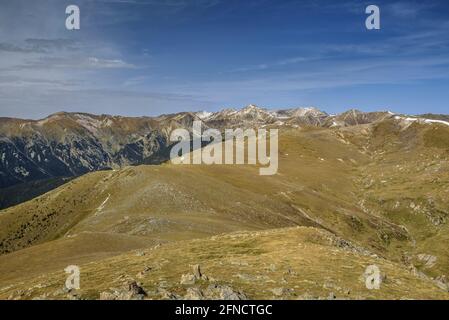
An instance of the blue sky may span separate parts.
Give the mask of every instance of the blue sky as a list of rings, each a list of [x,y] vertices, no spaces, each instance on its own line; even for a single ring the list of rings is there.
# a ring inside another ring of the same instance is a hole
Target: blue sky
[[[349,1],[307,0],[299,1],[261,0],[54,0],[0,0],[0,116],[38,118],[63,110],[136,116],[200,110],[214,111],[227,107],[242,107],[251,103],[272,109],[308,106],[315,106],[330,113],[336,113],[352,108],[364,110],[389,110],[409,114],[428,113],[449,113],[449,4],[446,0],[422,1]],[[81,31],[65,30],[65,7],[71,4],[79,5],[81,12]],[[365,28],[365,7],[371,3],[381,8],[381,30],[369,31]]]

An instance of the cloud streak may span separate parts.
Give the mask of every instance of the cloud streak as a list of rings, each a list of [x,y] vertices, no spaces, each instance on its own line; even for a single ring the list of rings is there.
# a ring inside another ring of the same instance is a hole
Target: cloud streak
[[[65,7],[63,2],[56,0],[3,0],[0,18],[0,115],[40,116],[62,110],[87,111],[98,113],[142,114],[147,111],[154,114],[185,110],[218,108],[218,104],[244,104],[260,101],[296,101],[311,92],[315,94],[312,104],[320,105],[327,91],[348,93],[342,100],[354,95],[362,100],[372,92],[362,87],[405,86],[420,84],[420,90],[433,94],[433,83],[449,83],[449,24],[441,12],[448,6],[437,0],[426,3],[378,0],[382,14],[382,31],[369,33],[364,29],[365,1],[295,0],[276,1],[162,0],[78,0],[82,16],[81,31],[69,33],[64,27]],[[395,92],[396,100],[408,107],[406,97],[410,91]],[[433,103],[442,104],[445,100],[442,94],[434,98]]]

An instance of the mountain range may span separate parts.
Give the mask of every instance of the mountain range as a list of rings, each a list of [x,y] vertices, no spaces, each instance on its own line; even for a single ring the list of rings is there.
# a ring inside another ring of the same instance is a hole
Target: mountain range
[[[449,222],[449,123],[444,115],[401,115],[386,111],[367,113],[355,110],[336,115],[329,115],[314,108],[303,108],[272,111],[251,105],[241,110],[228,109],[214,113],[200,112],[137,118],[102,116],[74,113],[59,113],[42,120],[0,119],[0,130],[2,193],[7,199],[18,198],[0,212],[0,298],[9,299],[388,299],[449,299]],[[178,166],[166,161],[170,147],[169,132],[175,128],[191,128],[193,121],[200,119],[210,128],[279,128],[279,172],[272,176],[259,176],[257,166],[208,165]],[[81,290],[66,290],[64,267],[78,265],[81,271]],[[366,288],[366,269],[374,265],[381,269],[382,281],[379,291]]]
[[[122,168],[129,165],[158,164],[168,160],[170,147],[169,135],[172,130],[178,128],[191,129],[193,121],[202,120],[205,126],[218,129],[274,126],[299,128],[305,126],[313,126],[327,128],[348,126],[371,123],[394,117],[393,113],[385,112],[366,113],[354,110],[337,115],[329,115],[315,108],[302,108],[272,111],[250,105],[240,110],[228,109],[215,113],[199,112],[193,113],[189,112],[150,118],[146,117],[136,118],[78,113],[58,113],[41,120],[28,120],[5,118],[0,118],[0,188],[10,187],[21,183],[65,177],[73,177],[97,170]]]

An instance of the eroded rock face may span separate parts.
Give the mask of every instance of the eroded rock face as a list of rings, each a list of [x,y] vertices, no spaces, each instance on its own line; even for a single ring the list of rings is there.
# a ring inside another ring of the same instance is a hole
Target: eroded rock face
[[[148,118],[130,118],[72,113],[60,113],[38,121],[10,119],[0,119],[0,188],[11,186],[20,183],[55,177],[65,177],[76,176],[93,171],[147,163],[152,164],[163,162],[168,158],[167,149],[169,145],[167,127],[169,123],[165,120],[158,121]],[[175,128],[184,126],[175,121],[169,124]]]

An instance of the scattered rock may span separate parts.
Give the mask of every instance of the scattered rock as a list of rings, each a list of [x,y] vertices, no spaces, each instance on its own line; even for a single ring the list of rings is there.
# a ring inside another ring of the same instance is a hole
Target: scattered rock
[[[298,300],[319,300],[319,297],[317,296],[312,295],[308,293],[305,293],[303,294],[299,296],[298,295]]]
[[[200,265],[194,265],[193,267],[192,265],[193,271],[194,276],[198,279],[201,279],[202,277],[201,268],[200,270]]]
[[[438,287],[444,290],[449,292],[449,282],[446,276],[444,275],[436,278],[435,281]]]
[[[207,288],[206,292],[206,296],[210,297],[211,299],[226,300],[247,300],[247,298],[245,294],[241,291],[234,291],[234,289],[226,285],[218,285],[214,284],[216,285],[211,285]]]
[[[180,300],[181,298],[180,296],[174,293],[170,292],[164,288],[158,288],[157,291],[157,293],[161,295],[161,299],[166,300]]]
[[[192,268],[193,274],[183,274],[181,277],[181,282],[179,282],[183,285],[193,285],[198,280],[210,281],[210,278],[201,272],[201,268],[200,265],[193,265]]]
[[[134,281],[132,281],[125,287],[121,289],[111,289],[112,292],[100,292],[100,300],[142,300],[148,295],[145,291],[139,284]]]
[[[72,292],[73,289],[69,288],[68,289],[65,285],[62,289],[62,290],[64,293],[68,293]]]
[[[113,293],[109,292],[101,292],[100,294],[100,298],[98,299],[103,300],[116,300],[117,296]]]
[[[274,295],[278,296],[282,296],[284,293],[284,288],[276,288],[271,290]]]
[[[417,256],[420,261],[424,263],[424,268],[431,268],[436,264],[437,258],[437,257],[427,254],[420,254]]]
[[[188,288],[187,291],[186,295],[184,297],[185,300],[204,300],[205,297],[204,296],[202,291],[198,288]]]
[[[23,296],[24,298],[25,292],[22,290],[18,290],[16,291],[8,297],[8,300],[21,300]]]
[[[141,295],[146,296],[146,294],[145,290],[141,287],[135,282],[131,282],[128,286],[128,291],[134,295]]]
[[[235,291],[232,287],[225,285],[220,285],[214,284],[209,286],[205,289],[201,289],[197,287],[192,287],[188,288],[186,293],[183,298],[186,300],[246,300],[247,298],[243,292],[239,291]]]
[[[78,294],[74,293],[72,294],[68,294],[67,297],[68,300],[81,300],[80,296]]]
[[[286,272],[284,273],[287,275],[292,276],[296,276],[297,274],[292,268],[288,268]]]
[[[137,253],[136,251],[136,256],[141,257],[146,255],[146,253],[142,251],[138,251]]]
[[[193,274],[183,274],[181,277],[180,285],[191,285],[195,284],[195,283],[197,279],[195,275]]]
[[[294,292],[293,291],[292,289],[280,288],[273,288],[275,289],[271,289],[271,291],[274,295],[279,297],[283,296],[290,295]]]
[[[60,296],[65,294],[64,288],[59,289],[53,292],[52,295],[55,296]]]
[[[331,292],[328,297],[328,300],[333,300],[337,299],[336,295],[332,292]]]
[[[150,267],[145,267],[144,270],[139,272],[136,276],[138,279],[141,279],[145,277],[148,272],[152,270],[152,268]]]

